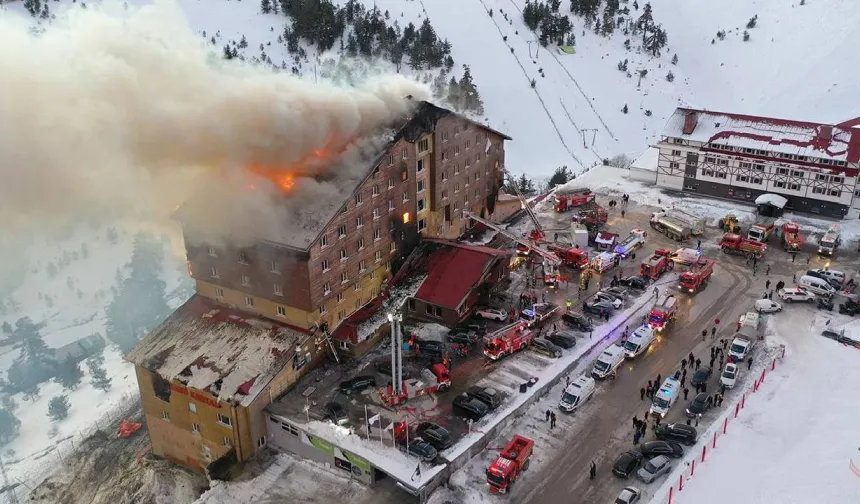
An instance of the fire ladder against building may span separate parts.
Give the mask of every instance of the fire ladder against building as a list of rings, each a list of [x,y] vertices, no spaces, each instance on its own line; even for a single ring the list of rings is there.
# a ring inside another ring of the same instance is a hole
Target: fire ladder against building
[[[516,180],[510,172],[503,168],[503,172],[506,176],[509,184],[513,189],[515,194],[520,201],[522,208],[533,224],[534,228],[530,231],[529,238],[533,241],[535,245],[547,242],[547,236],[548,232],[555,232],[570,233],[570,229],[548,229],[543,227],[527,200],[517,185]],[[525,254],[531,249],[518,243],[517,248],[519,253]]]
[[[517,236],[498,225],[480,217],[468,211],[463,211],[463,217],[480,223],[487,227],[496,231],[516,243],[541,256],[543,260],[544,276],[544,282],[549,285],[557,285],[561,278],[559,270],[562,260],[554,253],[537,245],[537,244],[528,239]]]

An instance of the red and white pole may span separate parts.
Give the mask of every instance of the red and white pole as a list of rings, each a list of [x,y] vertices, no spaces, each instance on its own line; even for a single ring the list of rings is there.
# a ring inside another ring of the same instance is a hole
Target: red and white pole
[[[694,459],[692,460],[691,469],[691,477],[694,476],[696,464],[696,460]]]
[[[726,434],[727,430],[728,418],[727,416],[724,420],[723,433],[724,434]]]
[[[713,438],[712,448],[715,449],[717,444],[718,432],[715,432]]]
[[[776,359],[773,359],[772,364],[771,371],[775,370],[776,364]]]
[[[678,489],[679,487],[679,492],[683,490],[684,476],[682,473],[679,477],[679,484]]]
[[[740,410],[740,403],[737,403],[736,406],[734,414],[734,416],[736,419],[738,415]]]
[[[703,445],[702,456],[701,462],[704,463],[706,458],[706,455],[707,445]]]
[[[745,400],[746,394],[745,391],[742,397],[741,405],[741,409],[743,409],[745,406]]]
[[[673,504],[673,500],[674,486],[672,487],[670,487],[669,494],[668,504]]]

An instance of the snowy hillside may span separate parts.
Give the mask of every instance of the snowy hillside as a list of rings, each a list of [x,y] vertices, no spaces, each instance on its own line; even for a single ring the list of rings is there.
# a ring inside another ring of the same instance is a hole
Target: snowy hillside
[[[412,21],[418,27],[427,16],[440,37],[452,42],[453,75],[462,75],[462,64],[469,65],[484,104],[482,120],[514,137],[506,156],[510,170],[545,177],[562,164],[577,170],[618,154],[634,157],[651,143],[677,105],[832,122],[840,122],[860,115],[860,110],[852,110],[849,99],[860,92],[860,81],[855,76],[853,43],[860,34],[860,12],[852,3],[839,0],[761,0],[666,0],[652,3],[654,23],[665,30],[669,44],[656,57],[641,50],[641,35],[625,34],[625,26],[639,18],[646,2],[621,1],[620,21],[612,36],[596,35],[593,24],[569,12],[569,2],[563,2],[559,12],[569,16],[576,39],[575,54],[562,54],[554,44],[540,48],[535,34],[525,26],[521,12],[527,0],[361,0],[369,9],[375,5],[402,28]],[[289,20],[280,13],[261,14],[260,2],[229,0],[178,0],[190,26],[208,40],[215,39],[214,51],[220,51],[225,44],[247,39],[240,52],[249,59],[264,54],[276,66],[294,66],[294,59],[279,38]],[[331,52],[317,55],[311,46],[299,72],[308,79],[331,74],[331,62],[340,59],[337,43]],[[354,72],[393,71],[392,63],[378,60],[372,64],[349,63]],[[432,80],[434,71],[414,71],[405,63],[401,72]],[[147,4],[150,0],[131,0],[128,4]],[[6,8],[22,13],[19,3]],[[619,64],[626,60],[627,71],[619,71]],[[755,27],[746,28],[755,15]],[[820,36],[826,26],[827,37]]]

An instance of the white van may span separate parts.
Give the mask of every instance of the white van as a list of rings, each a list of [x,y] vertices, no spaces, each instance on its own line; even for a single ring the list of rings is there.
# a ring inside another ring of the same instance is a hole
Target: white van
[[[811,292],[817,295],[825,297],[832,297],[836,290],[827,280],[811,276],[805,275],[798,280],[798,286],[802,287]]]
[[[758,312],[750,311],[740,317],[739,321],[738,328],[739,329],[743,327],[748,327],[756,331],[759,329],[760,319],[761,321],[761,316]]]
[[[646,351],[656,339],[656,334],[654,330],[648,326],[644,325],[636,329],[629,337],[623,347],[627,358],[634,358]]]
[[[592,373],[592,377],[599,379],[605,379],[607,376],[615,374],[617,369],[622,363],[624,359],[624,350],[621,346],[612,345],[603,352],[594,363]]]
[[[595,389],[595,383],[594,379],[585,375],[582,375],[566,387],[559,403],[559,409],[568,413],[572,412],[591,398]]]
[[[665,417],[672,405],[676,402],[680,395],[681,387],[680,382],[673,377],[667,377],[664,381],[660,389],[656,392],[650,409],[650,413],[660,415],[661,418]]]

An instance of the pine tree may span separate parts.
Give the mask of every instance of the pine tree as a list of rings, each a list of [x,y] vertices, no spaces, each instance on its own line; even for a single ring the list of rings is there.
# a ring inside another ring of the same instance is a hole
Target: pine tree
[[[604,12],[603,18],[602,29],[602,34],[607,37],[611,35],[614,31],[615,26],[614,17],[614,13],[611,13],[608,8]]]
[[[93,366],[95,367],[90,367],[91,383],[94,388],[104,391],[106,391],[110,389],[112,382],[112,378],[108,377],[105,369],[101,366]]]
[[[666,80],[669,82],[673,82],[675,77],[674,76],[674,75],[670,70],[666,76]]]
[[[52,421],[59,421],[68,417],[70,407],[69,396],[63,395],[53,397],[50,401],[47,414]]]
[[[642,45],[645,46],[647,37],[654,27],[653,12],[650,3],[646,3],[644,7],[642,15],[637,20],[636,25],[643,35]]]
[[[0,410],[0,443],[6,443],[15,437],[18,433],[22,422],[17,418],[11,410],[4,408]]]
[[[472,111],[479,115],[483,115],[484,111],[483,104],[472,78],[469,65],[464,65],[464,73],[459,82],[459,87],[463,94],[463,105],[464,109]]]
[[[748,22],[746,26],[747,29],[752,29],[756,27],[757,21],[757,15],[754,15]]]
[[[750,36],[749,32],[745,30],[743,33],[743,41],[745,41],[745,42],[750,40]]]
[[[55,377],[56,381],[62,385],[64,389],[75,390],[80,384],[83,373],[75,360],[70,357],[57,366],[56,375]]]
[[[549,182],[550,187],[566,183],[571,179],[572,174],[567,166],[563,166],[557,167],[550,179]]]
[[[261,3],[261,12],[264,14],[268,14],[272,12],[272,4],[271,0],[262,0]]]
[[[627,104],[625,104],[622,109],[622,112],[625,114],[627,114],[629,111]]]
[[[672,58],[671,62],[673,65],[677,65],[678,61],[678,55],[676,54],[674,54]]]

